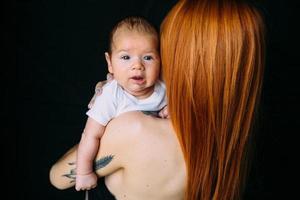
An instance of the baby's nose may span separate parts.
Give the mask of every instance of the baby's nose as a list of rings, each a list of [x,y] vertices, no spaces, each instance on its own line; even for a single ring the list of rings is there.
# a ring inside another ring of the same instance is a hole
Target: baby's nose
[[[133,63],[132,68],[132,70],[144,70],[144,66],[142,62],[141,63],[140,59],[138,59]]]

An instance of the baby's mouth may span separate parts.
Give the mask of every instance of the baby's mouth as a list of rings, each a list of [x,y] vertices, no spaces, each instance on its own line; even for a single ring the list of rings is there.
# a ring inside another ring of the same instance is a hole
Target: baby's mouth
[[[144,83],[145,80],[143,76],[132,76],[131,79],[136,83],[140,84]]]
[[[141,76],[134,76],[132,77],[131,78],[131,79],[136,80],[143,80],[143,77]]]

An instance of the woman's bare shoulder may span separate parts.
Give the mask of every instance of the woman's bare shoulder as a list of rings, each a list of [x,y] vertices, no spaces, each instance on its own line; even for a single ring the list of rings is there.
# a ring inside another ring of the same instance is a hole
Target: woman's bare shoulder
[[[152,116],[150,116],[138,111],[134,111],[130,112],[127,112],[122,114],[110,121],[110,122],[107,126],[107,130],[110,130],[115,129],[119,127],[121,127],[125,130],[127,129],[132,130],[139,129],[144,127],[147,125],[151,124],[155,121],[159,121],[158,119]]]
[[[162,124],[166,121],[166,119],[162,119],[151,116],[138,111],[135,111],[131,112],[127,112],[122,114],[115,118],[110,121],[106,128],[105,133],[109,133],[108,134],[104,134],[104,136],[109,137],[119,138],[126,137],[136,137],[137,134],[150,133],[154,132],[153,133],[157,132],[162,128]]]
[[[134,112],[128,112],[118,116],[110,121],[106,127],[105,131],[101,139],[100,143],[100,150],[97,157],[101,158],[102,156],[107,155],[115,155],[116,157],[120,157],[117,155],[127,155],[125,156],[121,156],[119,162],[118,160],[120,166],[124,167],[124,163],[128,163],[128,157],[132,157],[136,152],[138,152],[140,147],[136,145],[141,143],[145,145],[149,143],[148,141],[152,139],[157,137],[157,133],[161,132],[160,124],[159,121],[160,119],[136,111]]]

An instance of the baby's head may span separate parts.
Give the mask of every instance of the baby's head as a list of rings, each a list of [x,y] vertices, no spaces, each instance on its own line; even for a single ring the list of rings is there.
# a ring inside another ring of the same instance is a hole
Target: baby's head
[[[110,39],[109,50],[105,54],[109,72],[113,74],[114,78],[125,91],[141,99],[145,98],[151,95],[154,89],[155,83],[159,78],[160,66],[159,43],[159,37],[155,28],[143,18],[139,17],[127,17],[118,23],[113,29],[110,35]]]

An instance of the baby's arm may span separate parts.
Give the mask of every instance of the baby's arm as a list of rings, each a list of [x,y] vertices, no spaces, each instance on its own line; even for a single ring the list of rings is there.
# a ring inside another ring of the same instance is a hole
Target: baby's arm
[[[86,125],[79,144],[77,156],[76,180],[76,185],[75,187],[77,191],[82,190],[88,190],[97,186],[97,176],[93,171],[93,162],[98,151],[100,140],[104,132],[105,128],[105,127],[89,117],[86,123]]]

